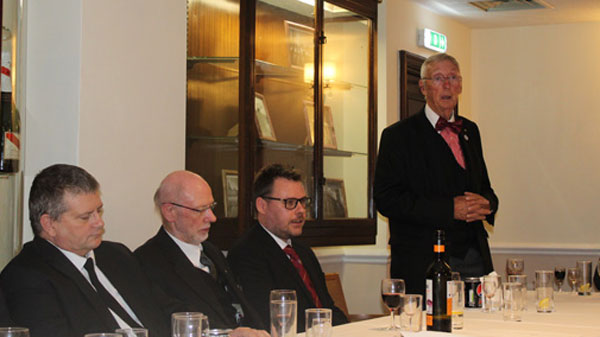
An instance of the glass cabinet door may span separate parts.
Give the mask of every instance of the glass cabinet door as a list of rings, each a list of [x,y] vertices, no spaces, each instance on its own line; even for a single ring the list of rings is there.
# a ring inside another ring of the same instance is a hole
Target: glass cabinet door
[[[239,82],[239,1],[223,0],[188,0],[187,31],[187,90],[186,119],[186,168],[203,176],[212,188],[213,195],[218,204],[215,213],[220,222],[223,218],[236,218],[238,214],[238,168],[239,102],[238,98]]]
[[[369,64],[369,20],[347,9],[325,2],[323,32],[327,42],[323,44],[323,145],[324,149],[323,170],[325,181],[323,188],[323,215],[324,219],[337,218],[368,218],[368,175],[369,97],[368,86]]]

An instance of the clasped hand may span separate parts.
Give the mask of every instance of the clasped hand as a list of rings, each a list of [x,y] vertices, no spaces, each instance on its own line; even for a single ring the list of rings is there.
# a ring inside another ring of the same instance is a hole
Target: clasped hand
[[[491,214],[490,204],[488,200],[482,196],[478,194],[466,191],[464,195],[454,197],[454,219],[461,220],[468,222],[484,220],[487,215]]]

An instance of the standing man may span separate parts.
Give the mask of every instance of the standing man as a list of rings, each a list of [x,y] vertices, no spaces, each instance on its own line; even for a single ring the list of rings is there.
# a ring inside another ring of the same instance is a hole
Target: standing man
[[[104,232],[103,209],[99,184],[88,172],[76,166],[60,164],[45,168],[34,178],[29,197],[29,210],[31,225],[35,236],[33,241],[26,243],[21,251],[4,269],[0,275],[0,286],[5,295],[12,319],[16,325],[29,328],[31,337],[81,337],[85,334],[96,332],[111,332],[118,328],[143,327],[148,329],[150,336],[161,337],[170,335],[169,315],[176,307],[164,297],[156,298],[150,283],[134,255],[122,244],[102,240]]]
[[[230,270],[225,258],[219,249],[207,241],[211,224],[217,220],[212,210],[216,205],[209,185],[201,176],[188,171],[175,171],[167,176],[161,183],[154,196],[155,205],[160,210],[162,225],[157,234],[136,250],[135,254],[139,259],[150,278],[167,294],[182,301],[194,311],[202,312],[208,316],[211,328],[234,328],[243,325],[264,329],[263,323],[256,312],[249,304]],[[258,336],[268,335],[264,332],[246,328],[238,328],[235,335]]]
[[[458,63],[454,57],[446,54],[437,54],[428,58],[422,65],[419,85],[427,103],[424,109],[417,114],[387,127],[382,134],[374,181],[374,198],[378,211],[389,219],[391,254],[391,277],[405,279],[407,293],[424,293],[426,269],[433,260],[433,237],[435,229],[443,229],[446,233],[446,255],[452,270],[460,272],[462,277],[479,276],[491,272],[493,268],[486,232],[482,220],[486,220],[492,225],[498,205],[498,199],[491,186],[483,156],[479,131],[476,124],[465,118],[456,115],[455,110],[463,86]]]
[[[269,326],[270,319],[269,310],[269,294],[272,289],[291,289],[296,291],[297,301],[297,332],[303,332],[305,328],[305,309],[320,307],[333,309],[333,325],[347,323],[347,319],[341,310],[335,306],[326,286],[324,275],[316,257],[310,248],[301,243],[295,238],[301,235],[306,216],[306,208],[310,201],[305,191],[300,174],[294,170],[286,168],[278,164],[273,164],[262,169],[255,178],[253,190],[256,210],[258,215],[258,222],[244,234],[229,252],[228,259],[233,269],[238,276],[250,301],[258,311],[265,325]]]

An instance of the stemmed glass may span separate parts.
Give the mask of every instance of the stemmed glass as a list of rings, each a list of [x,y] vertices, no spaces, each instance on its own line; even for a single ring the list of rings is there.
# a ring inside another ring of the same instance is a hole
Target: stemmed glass
[[[565,278],[566,272],[566,271],[565,267],[555,267],[554,270],[554,280],[557,287],[557,291],[560,292]]]
[[[420,331],[420,326],[414,327],[413,328],[412,319],[416,314],[421,314],[422,308],[422,295],[412,294],[404,295],[403,300],[402,312],[407,315],[409,320],[408,323],[408,331]]]
[[[519,275],[524,273],[524,259],[522,258],[507,258],[506,262],[506,266],[507,280],[509,275]]]
[[[575,293],[576,289],[576,284],[578,277],[578,273],[579,275],[577,268],[573,267],[571,267],[567,269],[567,279],[571,288],[571,292],[574,293]]]
[[[483,292],[486,298],[486,305],[483,311],[486,312],[492,312],[492,300],[499,286],[498,276],[488,275],[489,276],[484,276],[482,282]]]
[[[384,303],[390,311],[391,325],[385,330],[397,330],[398,328],[395,324],[394,319],[394,315],[397,308],[401,305],[402,299],[405,293],[405,284],[404,280],[400,279],[383,279],[381,282],[381,292],[382,298]]]

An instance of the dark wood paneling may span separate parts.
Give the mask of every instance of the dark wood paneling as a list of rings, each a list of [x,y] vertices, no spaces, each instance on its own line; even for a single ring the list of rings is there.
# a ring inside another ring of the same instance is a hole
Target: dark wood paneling
[[[425,61],[425,57],[402,50],[399,53],[399,82],[400,109],[399,114],[400,120],[404,119],[418,112],[425,104],[425,99],[421,92],[419,86],[420,72],[421,64]]]

